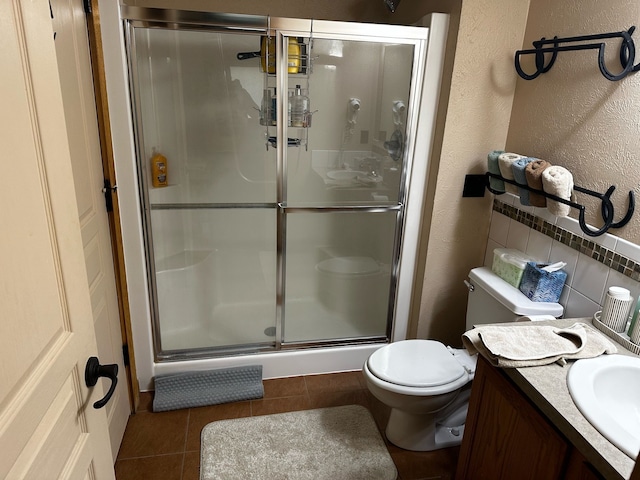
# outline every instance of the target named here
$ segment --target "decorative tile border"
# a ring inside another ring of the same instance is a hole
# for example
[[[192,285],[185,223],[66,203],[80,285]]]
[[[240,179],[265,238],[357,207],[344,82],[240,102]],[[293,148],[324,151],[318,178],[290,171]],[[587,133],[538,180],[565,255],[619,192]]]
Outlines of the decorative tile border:
[[[541,218],[495,199],[494,198],[493,210],[521,223],[575,250],[636,281],[640,281],[640,264],[592,241],[548,222]]]

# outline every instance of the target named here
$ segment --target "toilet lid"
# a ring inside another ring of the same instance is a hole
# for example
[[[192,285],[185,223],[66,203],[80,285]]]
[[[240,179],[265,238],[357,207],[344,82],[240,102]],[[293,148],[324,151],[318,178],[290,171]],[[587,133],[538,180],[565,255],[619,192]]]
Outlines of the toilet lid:
[[[327,259],[317,264],[318,269],[325,272],[344,274],[368,274],[377,272],[381,269],[379,265],[372,257],[354,256],[348,256],[344,257],[338,257]]]
[[[410,387],[433,387],[448,384],[462,377],[466,372],[462,366],[448,351],[442,343],[431,340],[406,340],[387,345],[374,352],[367,361],[367,365],[371,373],[382,380],[395,384]]]

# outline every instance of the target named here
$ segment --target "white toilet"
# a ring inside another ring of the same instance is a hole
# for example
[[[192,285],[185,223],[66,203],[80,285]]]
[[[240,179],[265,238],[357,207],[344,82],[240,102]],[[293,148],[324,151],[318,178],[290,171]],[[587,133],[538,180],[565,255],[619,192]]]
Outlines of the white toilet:
[[[475,372],[475,358],[469,356],[465,350],[452,349],[435,340],[404,340],[383,346],[370,356],[362,368],[368,388],[377,399],[391,407],[391,413],[386,429],[386,435],[389,441],[403,449],[418,451],[429,451],[461,444],[472,380]],[[472,269],[469,275],[469,291],[466,321],[466,328],[471,329],[475,325],[515,321],[518,317],[533,315],[551,315],[557,318],[563,315],[563,306],[556,303],[531,302],[526,296],[485,267]]]

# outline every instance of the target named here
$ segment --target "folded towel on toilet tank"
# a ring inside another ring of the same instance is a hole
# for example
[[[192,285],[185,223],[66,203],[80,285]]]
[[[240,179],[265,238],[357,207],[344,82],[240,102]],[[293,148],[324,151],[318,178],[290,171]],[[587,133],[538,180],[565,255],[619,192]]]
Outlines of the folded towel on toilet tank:
[[[613,343],[590,326],[578,322],[567,328],[559,328],[549,325],[531,325],[527,323],[479,326],[464,333],[462,337],[463,345],[470,354],[479,353],[495,366],[505,368],[514,368],[545,365],[553,363],[566,364],[566,360],[573,360],[596,357],[606,353],[617,353],[617,348]]]

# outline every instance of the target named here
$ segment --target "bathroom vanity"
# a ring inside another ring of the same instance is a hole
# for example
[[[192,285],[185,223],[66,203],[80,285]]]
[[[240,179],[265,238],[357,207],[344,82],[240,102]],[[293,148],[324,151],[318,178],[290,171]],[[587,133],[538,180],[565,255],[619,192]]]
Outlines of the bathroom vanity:
[[[569,480],[628,479],[636,463],[607,440],[590,424],[573,403],[566,384],[566,377],[569,367],[555,364],[539,367],[508,369],[494,368],[485,358],[479,357],[472,390],[464,437],[457,468],[456,479],[530,479],[541,480],[564,479]],[[554,321],[557,326],[571,326],[577,319]],[[618,344],[619,354],[631,353]],[[589,319],[578,319],[589,324]]]

